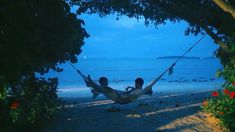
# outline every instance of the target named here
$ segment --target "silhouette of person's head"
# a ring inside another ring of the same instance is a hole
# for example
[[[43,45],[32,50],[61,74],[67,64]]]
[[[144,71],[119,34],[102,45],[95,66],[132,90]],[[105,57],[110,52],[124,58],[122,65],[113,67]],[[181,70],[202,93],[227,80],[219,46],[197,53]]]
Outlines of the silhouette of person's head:
[[[100,77],[99,80],[100,85],[104,87],[108,87],[108,79],[105,77]]]
[[[135,81],[135,88],[140,88],[141,90],[144,83],[144,80],[141,78],[137,78]]]

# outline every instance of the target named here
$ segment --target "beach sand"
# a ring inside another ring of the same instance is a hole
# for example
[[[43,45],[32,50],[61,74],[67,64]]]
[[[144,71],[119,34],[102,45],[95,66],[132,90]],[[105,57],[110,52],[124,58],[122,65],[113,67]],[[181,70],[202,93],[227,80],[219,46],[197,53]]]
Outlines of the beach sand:
[[[187,131],[185,132],[200,131],[208,132],[215,131],[222,131],[220,127],[214,123],[208,122],[208,116],[201,112],[200,107],[204,99],[208,98],[211,94],[211,91],[202,91],[198,92],[174,93],[166,94],[168,93],[160,93],[156,92],[153,96],[146,96],[142,97],[137,101],[133,103],[127,105],[123,105],[113,104],[113,102],[104,97],[101,97],[96,100],[92,100],[91,97],[75,98],[63,98],[64,105],[64,109],[51,124],[49,124],[45,131],[48,132],[54,131],[59,132],[137,132],[172,131]],[[121,111],[111,112],[109,111],[112,106],[119,107]]]

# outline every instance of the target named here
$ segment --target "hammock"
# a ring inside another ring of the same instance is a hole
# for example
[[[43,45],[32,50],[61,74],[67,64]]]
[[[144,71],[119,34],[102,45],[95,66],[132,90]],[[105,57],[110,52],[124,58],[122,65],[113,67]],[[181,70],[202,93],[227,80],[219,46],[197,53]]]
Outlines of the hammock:
[[[69,63],[77,72],[84,80],[87,84],[87,86],[99,93],[103,94],[103,95],[112,100],[116,103],[121,104],[127,104],[135,101],[140,97],[143,95],[152,95],[152,86],[161,79],[162,76],[167,72],[169,72],[169,75],[173,74],[173,68],[179,60],[180,60],[198,44],[206,35],[205,35],[202,37],[194,44],[181,56],[173,63],[161,74],[148,85],[145,88],[141,89],[136,89],[130,92],[121,91],[110,88],[103,87],[95,83],[90,77],[91,76],[86,76],[79,71],[73,64],[69,62]]]
[[[164,74],[164,73],[159,76],[159,77],[154,80],[147,86],[143,89],[136,89],[130,92],[123,91],[117,90],[107,87],[103,87],[95,83],[90,77],[91,76],[86,76],[83,74],[78,70],[77,71],[82,77],[85,81],[88,87],[90,87],[97,92],[102,94],[108,98],[112,100],[116,103],[121,104],[127,104],[135,101],[140,97],[143,95],[152,95],[152,87]]]

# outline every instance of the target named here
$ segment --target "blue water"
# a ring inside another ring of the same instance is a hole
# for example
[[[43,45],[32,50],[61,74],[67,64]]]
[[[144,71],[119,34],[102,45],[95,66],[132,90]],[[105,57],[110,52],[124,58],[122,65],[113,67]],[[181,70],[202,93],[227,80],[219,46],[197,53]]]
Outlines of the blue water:
[[[124,90],[128,86],[134,86],[134,80],[138,77],[142,77],[145,81],[145,85],[158,76],[176,60],[172,58],[168,58],[138,59],[129,58],[109,59],[100,58],[83,59],[81,58],[75,65],[78,69],[85,74],[90,74],[92,78],[96,81],[102,76],[106,76],[109,80],[109,85],[115,89]],[[214,89],[220,88],[224,81],[222,78],[216,78],[216,71],[222,67],[218,59],[214,58],[194,59],[196,58],[184,58],[175,65],[174,69],[174,73],[168,77],[167,73],[152,89],[156,92],[169,92],[176,91],[174,92],[192,91]],[[86,86],[83,80],[69,64],[64,64],[60,66],[65,69],[62,73],[51,72],[46,76],[55,76],[59,78],[59,96],[67,96],[71,97],[84,96],[91,96],[89,89]]]

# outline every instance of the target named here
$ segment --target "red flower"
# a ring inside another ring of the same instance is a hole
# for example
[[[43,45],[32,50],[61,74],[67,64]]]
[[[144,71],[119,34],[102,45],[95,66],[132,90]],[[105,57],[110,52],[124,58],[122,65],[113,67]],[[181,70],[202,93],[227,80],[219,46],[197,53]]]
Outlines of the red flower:
[[[221,112],[218,114],[223,115],[224,115],[224,112]]]
[[[235,86],[235,82],[231,83]]]
[[[202,105],[205,106],[209,105],[208,104],[207,100],[204,100]]]
[[[230,93],[230,98],[233,99],[235,98],[235,91]]]
[[[225,95],[229,95],[230,93],[231,92],[227,89],[224,89],[224,93]]]
[[[212,92],[212,96],[217,97],[219,95],[217,91],[213,91],[215,92]]]
[[[10,107],[12,109],[17,109],[19,106],[19,102],[16,101],[12,103]]]

